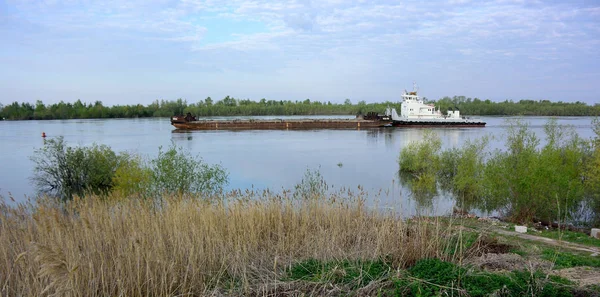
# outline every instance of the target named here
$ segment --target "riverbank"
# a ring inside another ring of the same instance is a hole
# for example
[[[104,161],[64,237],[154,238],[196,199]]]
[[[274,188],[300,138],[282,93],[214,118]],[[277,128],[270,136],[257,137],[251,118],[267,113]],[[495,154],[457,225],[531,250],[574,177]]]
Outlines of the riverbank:
[[[295,196],[233,192],[227,195],[192,199],[174,196],[165,197],[160,202],[113,196],[103,198],[92,196],[61,204],[46,200],[11,206],[4,203],[0,206],[0,279],[2,295],[41,296],[56,294],[64,296],[125,296],[282,295],[338,295],[426,296],[467,293],[472,297],[502,292],[507,295],[565,296],[598,294],[599,288],[577,279],[577,267],[590,267],[582,271],[597,277],[598,258],[493,231],[504,226],[474,219],[439,217],[423,217],[403,218],[394,213],[367,209],[361,197],[321,196]]]

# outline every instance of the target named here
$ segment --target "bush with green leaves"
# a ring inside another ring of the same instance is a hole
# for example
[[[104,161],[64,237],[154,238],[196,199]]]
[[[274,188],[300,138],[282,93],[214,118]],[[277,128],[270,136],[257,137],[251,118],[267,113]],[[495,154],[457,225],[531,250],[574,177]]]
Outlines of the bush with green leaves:
[[[89,147],[68,147],[62,137],[45,140],[45,145],[41,148],[36,150],[31,159],[35,164],[33,180],[38,190],[44,194],[57,197],[63,201],[72,199],[74,195],[82,196],[88,192],[96,194],[106,194],[112,189],[114,173],[124,159],[123,155],[118,155],[107,146],[95,144]]]
[[[40,193],[59,198],[62,201],[71,200],[75,195],[82,196],[89,193],[101,195],[112,193],[114,197],[159,197],[163,194],[188,194],[196,196],[200,194],[209,195],[221,191],[228,181],[228,173],[219,165],[211,165],[204,163],[202,159],[173,145],[164,152],[161,147],[156,158],[146,162],[137,154],[124,153],[118,154],[111,150],[109,146],[95,144],[89,147],[81,146],[71,147],[67,146],[63,138],[59,137],[55,139],[47,139],[43,147],[37,150],[31,158],[35,165],[34,181]]]
[[[588,158],[585,162],[585,175],[584,180],[586,195],[586,204],[589,205],[592,211],[595,215],[595,225],[600,227],[600,118],[595,118],[592,122],[592,127],[595,134],[595,138],[591,142],[590,148],[588,154]]]
[[[224,186],[228,184],[228,172],[220,165],[210,165],[204,162],[200,157],[191,155],[189,152],[183,150],[183,148],[173,145],[166,150],[159,148],[158,157],[150,161],[151,181],[150,189],[153,194],[190,194],[194,195],[203,194],[213,194],[223,190]]]
[[[600,196],[597,189],[600,189],[600,156],[599,141],[590,142],[580,138],[572,127],[558,125],[555,119],[550,121],[544,127],[546,137],[544,145],[540,145],[541,139],[524,123],[518,120],[509,122],[506,136],[505,149],[486,152],[487,138],[465,143],[462,147],[440,151],[441,143],[435,134],[426,131],[423,141],[411,143],[400,152],[399,165],[401,181],[409,186],[418,202],[423,192],[436,193],[438,187],[453,193],[460,207],[465,209],[476,208],[489,211],[497,210],[505,214],[512,222],[527,223],[534,219],[546,221],[571,220],[573,215],[583,205],[600,211]],[[597,119],[594,124],[595,132],[600,133],[600,124]],[[589,201],[583,202],[587,196]]]
[[[441,185],[445,189],[453,192],[461,209],[467,210],[473,207],[479,207],[484,206],[479,198],[481,197],[484,190],[484,168],[487,154],[485,150],[489,142],[487,136],[474,141],[467,141],[462,147],[450,149],[443,151],[440,156],[440,170],[438,173]]]
[[[152,171],[145,164],[143,159],[138,154],[130,154],[124,153],[124,158],[116,169],[113,179],[113,190],[112,188],[113,197],[130,197],[134,196],[141,197],[147,197],[151,193],[149,192],[152,179]]]
[[[295,199],[305,199],[320,198],[324,197],[328,189],[328,186],[325,180],[320,171],[320,168],[312,170],[307,168],[300,183],[295,185],[295,190],[293,194]]]
[[[486,192],[483,198],[487,199],[490,205],[505,209],[506,213],[513,222],[524,223],[531,222],[533,218],[540,220],[549,221],[569,219],[569,215],[580,205],[584,196],[583,176],[585,144],[570,127],[557,125],[555,121],[551,121],[545,125],[546,137],[546,144],[539,149],[540,140],[525,124],[518,122],[509,125],[507,140],[507,150],[495,152],[485,166],[485,186]]]
[[[430,131],[425,131],[423,140],[412,142],[407,146],[401,150],[399,161],[401,175],[400,176],[401,180],[408,184],[414,192],[423,193],[435,192],[436,182],[436,177],[440,168],[440,160],[441,140],[438,135]]]

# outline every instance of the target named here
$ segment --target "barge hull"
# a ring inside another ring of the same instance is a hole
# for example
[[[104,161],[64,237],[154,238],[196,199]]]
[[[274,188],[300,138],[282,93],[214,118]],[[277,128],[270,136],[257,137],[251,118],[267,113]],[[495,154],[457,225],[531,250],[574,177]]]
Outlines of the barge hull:
[[[183,130],[299,130],[322,129],[360,129],[377,128],[386,126],[391,126],[391,122],[360,120],[335,120],[313,121],[288,121],[283,120],[279,121],[204,121],[182,122],[171,122],[175,128]]]
[[[484,122],[453,122],[431,121],[394,121],[392,124],[393,127],[402,128],[404,127],[409,128],[416,128],[423,127],[421,128],[434,127],[446,127],[450,128],[463,127],[485,127],[486,123]]]

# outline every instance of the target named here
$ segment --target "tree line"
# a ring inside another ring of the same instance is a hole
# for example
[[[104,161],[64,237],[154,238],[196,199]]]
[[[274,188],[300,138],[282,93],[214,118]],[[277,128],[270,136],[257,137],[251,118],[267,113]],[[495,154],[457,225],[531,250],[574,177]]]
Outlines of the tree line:
[[[45,104],[39,100],[34,104],[26,102],[14,102],[8,105],[0,105],[0,120],[39,120],[64,119],[120,118],[167,117],[189,113],[198,116],[248,116],[271,115],[352,115],[370,112],[383,112],[387,106],[399,108],[400,102],[367,103],[363,100],[353,104],[350,99],[346,99],[344,103],[337,103],[306,100],[300,101],[262,99],[258,101],[246,99],[238,99],[227,96],[221,100],[215,101],[210,97],[200,101],[191,103],[184,99],[168,100],[156,100],[148,105],[123,105],[105,106],[100,100],[93,103],[85,103],[80,100],[71,103],[62,101],[54,104]],[[426,102],[435,104],[444,114],[450,109],[459,109],[463,115],[475,115],[486,116],[490,115],[511,116],[521,115],[530,116],[600,116],[600,104],[589,105],[583,102],[552,102],[548,100],[528,100],[495,102],[462,96],[444,97],[438,100],[430,100]]]

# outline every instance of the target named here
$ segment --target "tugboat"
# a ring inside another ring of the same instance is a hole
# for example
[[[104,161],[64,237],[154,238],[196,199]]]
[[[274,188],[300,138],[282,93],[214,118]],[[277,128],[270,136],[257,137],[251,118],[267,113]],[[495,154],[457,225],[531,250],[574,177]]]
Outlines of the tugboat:
[[[432,126],[453,127],[483,127],[487,124],[479,119],[461,116],[458,108],[448,110],[445,116],[442,112],[432,104],[425,104],[423,100],[417,93],[418,92],[413,84],[413,92],[404,91],[402,95],[401,112],[399,116],[395,109],[387,107],[385,114],[392,118],[392,126],[397,127],[428,127]]]

